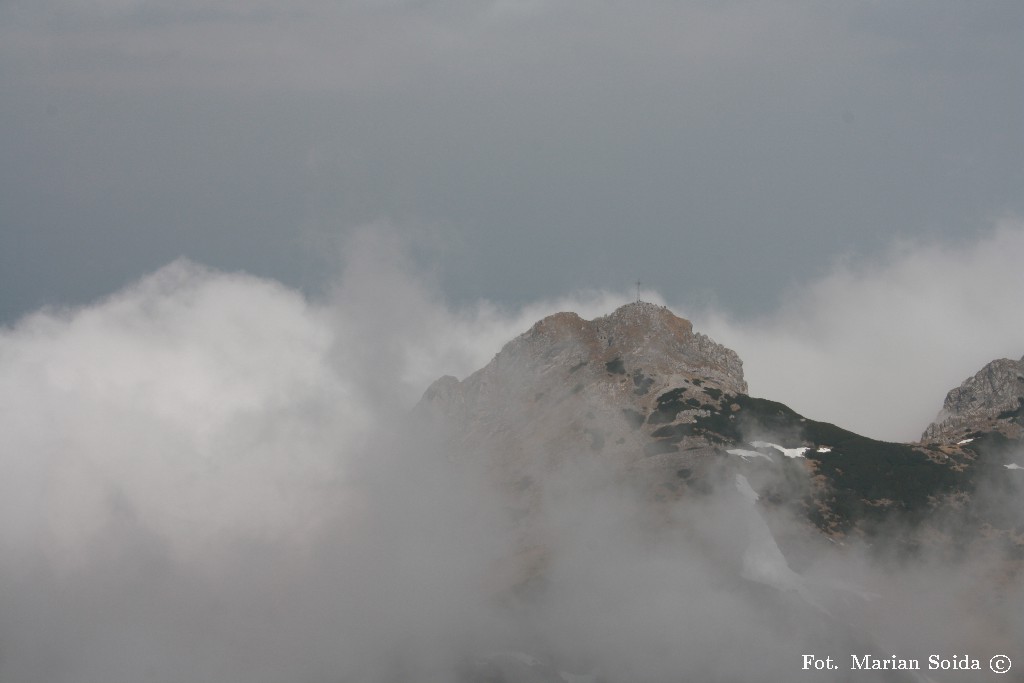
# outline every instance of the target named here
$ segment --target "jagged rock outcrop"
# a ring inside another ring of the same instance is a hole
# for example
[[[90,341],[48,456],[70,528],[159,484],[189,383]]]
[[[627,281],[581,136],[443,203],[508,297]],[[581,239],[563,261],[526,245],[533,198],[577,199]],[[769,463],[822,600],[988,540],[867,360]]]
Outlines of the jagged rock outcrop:
[[[976,374],[948,393],[941,410],[934,421],[924,432],[921,438],[921,442],[946,443],[955,443],[976,432],[998,431],[1012,438],[1018,438],[1021,433],[1022,414],[1024,410],[1024,356],[1018,361],[1003,358],[989,363]]]
[[[692,472],[694,480],[721,455],[721,440],[693,428],[696,422],[713,414],[729,413],[729,397],[747,393],[741,361],[735,352],[692,330],[692,324],[662,306],[637,301],[590,322],[569,311],[548,316],[505,345],[489,364],[462,381],[444,376],[428,388],[416,410],[440,419],[448,439],[447,450],[453,460],[470,461],[484,469],[522,535],[513,573],[529,578],[544,560],[545,533],[543,520],[547,484],[557,472],[576,467],[645,488],[651,498],[680,496]]]
[[[599,472],[604,481],[625,482],[663,513],[683,498],[705,496],[741,474],[751,482],[762,506],[782,507],[807,528],[779,541],[789,551],[824,541],[873,534],[893,518],[912,525],[957,510],[969,500],[977,473],[1017,476],[1013,451],[1003,446],[1021,440],[1022,361],[996,361],[947,397],[945,416],[925,434],[929,443],[904,444],[875,441],[833,425],[808,419],[778,402],[749,396],[738,354],[694,331],[690,323],[661,306],[637,302],[589,322],[570,312],[549,316],[506,345],[489,364],[464,380],[443,376],[426,391],[416,410],[438,419],[450,460],[481,466],[513,522],[518,540],[504,585],[520,584],[542,574],[548,541],[544,510],[561,473]],[[984,524],[1004,530],[1018,524],[985,513],[973,517],[971,530]],[[979,432],[978,438],[961,443],[964,431]]]
[[[506,345],[488,365],[463,380],[443,376],[426,391],[416,410],[437,420],[452,470],[485,474],[487,504],[499,507],[497,523],[509,547],[499,552],[485,583],[501,602],[539,604],[571,586],[566,567],[622,566],[610,560],[608,537],[629,536],[629,548],[686,549],[686,555],[735,595],[755,595],[754,613],[768,605],[784,605],[787,615],[805,615],[830,641],[852,637],[851,651],[866,651],[871,638],[850,632],[846,619],[834,620],[821,596],[831,592],[812,585],[803,570],[821,559],[881,538],[880,552],[939,552],[972,556],[996,552],[1024,558],[1024,509],[995,504],[991,495],[975,495],[979,481],[1012,500],[1018,484],[1021,435],[988,431],[979,420],[1020,426],[1022,361],[996,361],[947,398],[943,425],[981,431],[975,438],[949,443],[887,443],[804,417],[781,403],[748,395],[740,358],[661,306],[637,302],[589,322],[570,312],[549,316]],[[573,658],[560,660],[530,636],[512,648],[468,658],[462,671],[465,683],[631,680],[626,676],[605,679],[606,668]],[[628,585],[637,578],[617,568],[614,582]],[[847,605],[846,587],[837,587],[838,604]],[[587,676],[567,674],[566,670],[593,671]]]
[[[523,470],[542,468],[577,454],[589,454],[617,466],[656,467],[659,453],[652,451],[649,434],[689,423],[721,407],[722,396],[745,394],[747,387],[737,353],[692,330],[692,324],[662,306],[639,302],[623,306],[609,315],[590,321],[568,312],[551,315],[535,324],[530,330],[508,343],[487,366],[461,382],[451,376],[438,379],[425,393],[419,409],[444,417],[462,443],[462,452],[486,449],[516,480],[540,473]],[[696,458],[708,442],[694,436],[685,447]],[[679,451],[678,438],[674,444],[662,443],[653,447],[666,453]]]

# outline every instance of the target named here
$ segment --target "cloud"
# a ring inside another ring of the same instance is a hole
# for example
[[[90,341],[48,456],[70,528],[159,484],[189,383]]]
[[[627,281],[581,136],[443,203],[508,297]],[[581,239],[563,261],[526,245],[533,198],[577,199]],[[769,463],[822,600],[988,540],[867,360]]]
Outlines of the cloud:
[[[505,342],[551,311],[572,310],[593,318],[633,298],[624,294],[589,291],[509,310],[481,301],[460,309],[447,304],[430,274],[418,268],[399,229],[374,223],[340,244],[341,273],[336,286],[320,299],[310,299],[273,281],[177,261],[104,299],[78,308],[41,310],[0,331],[0,648],[0,677],[12,681],[326,681],[445,680],[467,655],[516,647],[549,656],[578,673],[597,671],[619,679],[658,681],[679,671],[782,678],[795,668],[795,649],[805,644],[844,647],[857,640],[834,625],[819,634],[820,609],[739,579],[747,535],[766,529],[734,490],[716,501],[685,501],[670,515],[679,526],[649,528],[643,502],[604,473],[570,465],[543,483],[552,540],[549,582],[542,602],[515,604],[496,598],[493,577],[517,542],[501,500],[476,465],[488,461],[485,452],[455,459],[409,411],[429,382],[445,372],[463,377],[486,363]],[[776,319],[762,319],[753,329],[720,317],[709,319],[741,341],[758,331],[780,354],[746,358],[753,385],[765,357],[780,365],[819,343],[819,356],[856,346],[820,322],[843,323],[826,305],[829,295],[842,298],[863,323],[874,303],[897,290],[935,304],[971,283],[967,274],[948,284],[924,277],[954,260],[975,277],[1007,261],[1022,237],[1009,223],[964,251],[935,246],[896,251],[882,264],[849,266],[813,285]],[[902,595],[903,614],[941,587],[949,599],[937,602],[927,621],[934,624],[985,581],[976,574],[963,582],[919,564],[893,576],[853,548],[848,556],[824,555],[807,575],[814,600],[833,610],[845,604],[813,579],[847,580],[873,592]],[[965,632],[955,626],[900,639],[909,621],[878,605],[850,611],[851,629],[876,628],[900,642],[926,642],[930,632],[952,647]],[[916,338],[925,313],[910,326],[896,326],[887,345],[899,345],[898,331]],[[990,613],[1016,628],[1007,592],[1007,609]]]
[[[349,440],[369,426],[369,417],[355,399],[355,386],[329,368],[331,331],[322,315],[295,294],[274,283],[247,276],[217,273],[180,260],[104,301],[79,310],[39,312],[0,336],[5,448],[21,471],[11,496],[5,496],[6,538],[26,531],[23,520],[35,520],[31,534],[80,555],[115,512],[111,501],[118,498],[145,524],[200,557],[226,531],[243,536],[292,533],[295,513],[314,504],[307,494],[316,481],[326,486],[341,473],[331,454],[333,440]]]
[[[1024,351],[1024,318],[1017,314],[1024,285],[1024,273],[1017,262],[1024,251],[1024,224],[1008,218],[972,243],[928,243],[917,240],[899,241],[880,258],[839,261],[828,275],[791,289],[778,310],[769,311],[750,321],[738,321],[719,311],[708,310],[694,314],[698,328],[740,353],[752,394],[782,401],[811,418],[830,421],[866,435],[891,440],[915,440],[939,411],[946,393],[996,357],[1019,358]]]
[[[431,297],[414,295],[407,276],[388,270],[387,260],[376,263],[379,280],[338,296],[336,308],[316,304],[270,280],[209,270],[186,261],[177,261],[106,299],[77,309],[39,311],[0,333],[0,442],[5,474],[0,489],[0,553],[2,676],[5,680],[222,681],[322,680],[352,669],[358,645],[367,661],[375,661],[371,635],[401,634],[399,614],[420,629],[450,586],[438,577],[462,577],[457,561],[475,570],[464,554],[418,549],[401,512],[428,506],[420,520],[447,520],[446,529],[464,529],[437,500],[453,505],[458,496],[442,495],[416,464],[395,458],[428,460],[424,445],[388,439],[418,396],[404,393],[411,348],[418,346],[417,328],[435,309],[414,310]],[[456,537],[430,532],[422,537],[442,551]],[[368,247],[354,247],[352,264],[364,261]],[[398,471],[418,472],[415,488]],[[385,586],[404,602],[388,601]],[[402,506],[385,504],[398,494]]]
[[[466,375],[485,363],[508,338],[547,313],[569,307],[595,315],[623,301],[601,293],[539,303],[511,313],[485,303],[463,311],[448,309],[427,274],[417,271],[396,231],[377,224],[359,231],[340,248],[344,273],[327,298],[315,302],[273,281],[177,261],[104,299],[78,308],[41,310],[0,331],[0,450],[5,474],[0,485],[0,676],[7,680],[199,681],[356,680],[393,680],[387,666],[400,640],[410,661],[444,670],[486,615],[477,585],[502,541],[471,471],[457,474],[409,416],[426,385],[444,372]]]

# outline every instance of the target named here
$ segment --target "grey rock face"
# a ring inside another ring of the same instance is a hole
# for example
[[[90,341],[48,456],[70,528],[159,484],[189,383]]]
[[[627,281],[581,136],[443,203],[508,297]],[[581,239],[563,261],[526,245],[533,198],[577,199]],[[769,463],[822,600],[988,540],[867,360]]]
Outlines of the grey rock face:
[[[447,460],[485,480],[489,498],[500,506],[513,542],[493,582],[498,591],[529,593],[541,584],[564,532],[562,515],[580,489],[599,497],[622,486],[643,503],[643,516],[654,524],[673,524],[674,505],[692,496],[720,495],[722,482],[742,473],[754,491],[768,492],[759,507],[785,507],[787,512],[806,513],[805,525],[781,525],[787,535],[775,545],[810,558],[825,541],[816,529],[835,539],[864,532],[880,510],[915,513],[964,503],[960,492],[969,489],[978,453],[976,444],[945,446],[877,442],[826,423],[811,421],[779,403],[747,395],[742,363],[735,352],[694,331],[690,322],[657,305],[637,302],[589,322],[570,312],[547,317],[508,344],[483,368],[463,380],[443,376],[426,391],[417,408],[439,432]],[[1024,359],[993,362],[948,395],[942,414],[925,433],[924,441],[954,444],[970,432],[997,429],[1012,440],[1023,436]],[[521,661],[500,659],[480,662],[477,679],[498,680]],[[747,571],[742,577],[779,575]]]
[[[665,307],[643,302],[622,306],[607,316],[587,322],[574,313],[558,313],[536,323],[530,330],[508,343],[489,365],[461,382],[447,376],[437,380],[425,393],[424,402],[435,406],[444,413],[459,412],[466,399],[483,399],[493,379],[503,379],[502,395],[507,397],[508,379],[513,385],[524,386],[522,379],[528,376],[530,381],[524,384],[534,389],[536,379],[546,378],[559,369],[569,371],[562,379],[592,378],[603,374],[636,377],[642,371],[644,379],[637,379],[631,387],[639,397],[652,392],[655,384],[668,385],[670,376],[685,379],[701,378],[725,393],[739,394],[747,392],[741,361],[735,352],[692,330],[691,322],[674,315]]]
[[[681,471],[698,473],[719,454],[719,442],[689,429],[697,419],[714,411],[729,411],[729,397],[747,393],[741,361],[735,352],[692,330],[692,324],[661,306],[640,302],[624,306],[607,316],[588,321],[573,313],[559,313],[545,318],[506,345],[488,365],[461,381],[449,376],[439,379],[426,391],[416,410],[438,419],[446,435],[449,459],[482,466],[507,508],[516,511],[516,526],[523,533],[513,573],[529,577],[544,560],[543,510],[546,486],[553,474],[568,466],[600,471],[649,487],[670,487],[668,494],[683,488]]]
[[[942,408],[935,420],[923,433],[921,440],[927,442],[954,443],[972,432],[996,429],[1017,437],[1020,431],[1022,406],[1024,406],[1024,356],[1018,361],[1007,359],[999,359],[988,364],[980,371],[947,394]]]
[[[545,318],[505,346],[488,365],[461,382],[449,376],[437,380],[425,393],[418,409],[443,418],[469,451],[483,447],[518,470],[529,462],[539,464],[548,454],[560,457],[568,452],[597,453],[604,459],[626,465],[643,455],[644,437],[637,428],[646,422],[654,428],[679,422],[691,422],[722,396],[747,393],[741,361],[735,352],[692,330],[692,324],[661,306],[640,302],[623,306],[607,316],[588,321],[573,313],[559,313]],[[674,402],[658,401],[663,393],[674,389],[679,393]]]

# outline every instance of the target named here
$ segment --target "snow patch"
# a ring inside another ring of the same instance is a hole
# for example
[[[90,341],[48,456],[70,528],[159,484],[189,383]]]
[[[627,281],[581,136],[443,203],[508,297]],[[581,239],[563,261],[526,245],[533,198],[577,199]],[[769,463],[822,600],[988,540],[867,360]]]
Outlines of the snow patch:
[[[1004,465],[1004,467],[1010,470],[1024,470],[1024,467],[1021,466],[1015,463],[1010,463],[1012,464]]]
[[[754,441],[750,444],[756,448],[773,448],[779,451],[787,457],[792,458],[805,457],[804,454],[809,449],[808,447],[786,448],[773,443],[762,441]]]
[[[966,438],[956,443],[958,444],[956,445],[962,445],[970,443],[975,440],[973,439],[975,438]]]
[[[819,446],[816,450],[817,453],[826,453],[831,452],[832,448],[829,446]]]

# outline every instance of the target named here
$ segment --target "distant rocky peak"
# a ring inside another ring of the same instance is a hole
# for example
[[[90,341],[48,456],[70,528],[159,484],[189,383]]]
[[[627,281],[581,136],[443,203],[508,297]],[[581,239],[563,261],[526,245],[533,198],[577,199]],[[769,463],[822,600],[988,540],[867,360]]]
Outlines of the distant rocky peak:
[[[537,362],[564,360],[571,364],[604,365],[614,371],[656,373],[666,376],[681,375],[716,382],[725,393],[746,393],[747,387],[743,377],[742,362],[736,353],[701,334],[694,333],[691,322],[672,313],[667,307],[645,302],[637,302],[622,306],[609,315],[586,321],[574,313],[558,313],[539,321],[529,331],[506,346],[498,358],[507,353],[514,355],[521,349],[528,351]]]
[[[633,381],[630,387],[638,396],[661,387],[668,387],[694,379],[708,383],[727,394],[745,394],[747,389],[741,360],[735,352],[694,331],[691,322],[675,315],[666,307],[644,302],[623,305],[609,315],[589,321],[571,312],[556,313],[541,320],[526,332],[509,342],[488,365],[461,382],[449,377],[442,378],[429,388],[424,397],[426,403],[447,404],[447,413],[458,412],[468,402],[480,402],[493,388],[506,397],[520,389],[538,393],[538,380],[549,379],[575,387],[587,378],[594,379],[628,375]]]
[[[807,521],[785,541],[801,553],[822,540],[803,531],[822,530],[834,542],[846,535],[871,534],[888,512],[908,516],[963,504],[963,492],[970,489],[986,439],[971,441],[970,432],[997,429],[1010,439],[1020,439],[1024,389],[1024,361],[997,360],[950,393],[940,419],[925,433],[925,440],[963,445],[883,443],[804,417],[779,402],[749,396],[738,354],[693,330],[692,324],[662,306],[637,301],[591,321],[567,311],[546,317],[505,345],[487,365],[463,380],[441,377],[426,391],[417,409],[449,462],[465,465],[485,478],[508,517],[508,526],[515,538],[500,584],[515,589],[534,586],[550,565],[558,541],[566,490],[593,492],[602,497],[609,486],[625,486],[647,504],[642,515],[656,525],[671,521],[675,503],[686,499],[742,502],[745,510],[781,508]],[[773,539],[770,545],[756,544],[743,553],[741,577],[791,591],[798,585]],[[987,465],[1013,477],[1018,464],[998,454],[986,458]]]
[[[948,393],[941,410],[934,421],[924,432],[921,441],[926,442],[956,443],[974,432],[996,430],[1015,437],[1020,435],[1024,419],[1024,356],[1020,360],[1000,359],[991,362],[974,375]]]
[[[697,423],[701,420],[735,421],[733,398],[748,393],[741,362],[735,352],[693,331],[691,323],[661,306],[637,301],[591,321],[568,311],[548,316],[505,345],[489,364],[461,381],[451,376],[438,379],[425,393],[417,410],[436,419],[450,441],[450,458],[470,457],[486,463],[515,499],[535,495],[538,488],[527,483],[544,479],[544,473],[580,458],[654,482],[674,484],[684,472],[695,470],[718,452],[719,437],[706,436]]]

